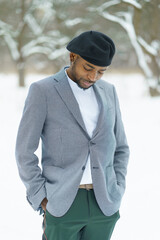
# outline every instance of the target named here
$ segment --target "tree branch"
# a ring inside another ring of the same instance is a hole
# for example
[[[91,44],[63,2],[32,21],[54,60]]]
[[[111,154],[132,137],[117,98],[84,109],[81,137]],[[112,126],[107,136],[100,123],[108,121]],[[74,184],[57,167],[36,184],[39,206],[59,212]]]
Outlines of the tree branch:
[[[127,4],[135,7],[139,9],[142,9],[141,3],[140,5],[137,1],[133,0],[122,0],[122,2],[127,3]]]
[[[157,46],[152,46],[147,43],[142,37],[139,36],[137,37],[138,41],[141,45],[149,54],[153,56],[157,56],[158,55],[158,51],[160,48],[160,46],[159,48],[157,44]]]

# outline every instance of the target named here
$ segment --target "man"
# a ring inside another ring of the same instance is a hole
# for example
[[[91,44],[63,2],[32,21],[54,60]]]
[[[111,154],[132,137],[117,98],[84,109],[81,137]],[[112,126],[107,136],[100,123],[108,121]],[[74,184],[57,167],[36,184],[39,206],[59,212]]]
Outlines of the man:
[[[21,122],[19,128],[16,146],[16,157],[19,170],[20,176],[26,187],[27,191],[27,199],[35,211],[43,209],[44,215],[43,228],[44,226],[43,240],[98,240],[110,240],[114,227],[119,217],[119,209],[121,201],[125,188],[125,179],[129,154],[129,150],[121,117],[117,96],[114,86],[100,79],[111,63],[115,50],[115,46],[113,42],[109,37],[102,33],[94,31],[89,31],[81,34],[70,42],[66,47],[70,52],[70,66],[63,69],[59,72],[52,76],[31,84],[25,105]],[[42,169],[38,166],[39,161],[37,157],[34,153],[38,147],[40,137],[42,141],[42,157],[41,161]]]

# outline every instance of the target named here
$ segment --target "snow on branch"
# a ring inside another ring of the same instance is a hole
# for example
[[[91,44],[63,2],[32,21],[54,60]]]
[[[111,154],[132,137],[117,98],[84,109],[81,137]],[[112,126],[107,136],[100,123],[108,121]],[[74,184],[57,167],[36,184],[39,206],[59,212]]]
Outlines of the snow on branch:
[[[96,7],[88,7],[87,9],[92,12],[96,10],[96,11],[101,12],[102,12],[106,9],[115,5],[117,5],[121,3],[122,2],[128,3],[128,4],[133,6],[139,9],[142,9],[142,6],[135,0],[110,0],[112,1],[107,1],[99,7],[98,8]]]
[[[26,57],[30,56],[31,54],[38,53],[42,53],[47,55],[51,54],[50,55],[52,59],[52,53],[57,47],[60,48],[61,46],[63,47],[69,40],[69,38],[64,36],[59,39],[56,38],[58,37],[48,36],[40,36],[40,37],[31,41],[24,46],[21,51],[23,56]],[[58,55],[60,51],[58,48],[57,52]],[[55,54],[54,56],[56,56]]]
[[[43,1],[45,0],[34,0],[33,2],[36,8],[39,7],[37,8],[45,9],[49,11],[51,8],[52,10],[53,2],[52,0]]]
[[[148,44],[142,37],[138,36],[137,38],[139,42],[145,50],[149,53],[154,56],[157,56],[158,54],[158,50],[157,45],[153,44],[153,46]]]
[[[118,0],[110,0],[112,1],[108,1],[101,5],[100,7],[96,8],[97,10],[101,12],[110,7],[118,4],[122,1]],[[89,9],[92,10],[92,8]]]
[[[46,11],[41,21],[40,25],[42,30],[44,30],[45,27],[49,20],[55,13],[55,11]]]
[[[4,35],[4,39],[10,51],[11,55],[14,60],[18,60],[20,56],[17,48],[17,44],[15,40],[10,36],[12,35],[6,34]]]
[[[127,26],[127,22],[126,22],[121,18],[113,15],[107,12],[102,12],[101,15],[102,16],[106,19],[110,20],[111,21],[119,23],[121,26],[122,24],[122,28],[123,26],[126,30]]]
[[[52,44],[56,44],[56,41],[55,41],[49,37],[45,36],[42,36],[38,38],[31,41],[24,46],[23,47],[21,50],[24,57],[25,55],[25,57],[29,56],[32,51],[31,49],[35,49],[38,46],[45,44],[47,45],[48,44],[46,43],[51,44],[51,40],[52,40]],[[37,53],[37,50],[36,51]]]
[[[48,54],[48,58],[51,60],[57,59],[58,57],[63,56],[65,52],[67,52],[66,48],[64,46],[63,48],[57,49],[53,51],[49,56]]]
[[[83,19],[81,18],[77,18],[73,19],[70,19],[65,22],[65,24],[67,27],[71,27],[78,24],[83,22]]]
[[[60,38],[61,36],[61,34],[59,30],[57,29],[55,30],[53,30],[48,32],[48,36]]]
[[[42,30],[38,23],[37,24],[35,17],[34,19],[33,15],[29,14],[27,14],[24,18],[25,21],[28,25],[32,31],[35,35],[40,35],[42,32]]]
[[[38,9],[43,12],[43,16],[40,22],[40,26],[43,31],[50,18],[55,16],[56,12],[53,8],[53,1],[51,0],[44,1],[42,0],[41,1],[37,0],[39,1],[34,1],[34,8],[31,8],[31,10],[27,12],[33,15],[32,12],[33,14],[34,9]]]
[[[18,60],[19,56],[20,56],[17,48],[17,43],[14,39],[14,31],[12,30],[12,26],[11,26],[8,24],[7,24],[0,20],[0,27],[1,31],[0,33],[2,37],[3,35],[4,40],[6,43],[13,59],[16,60]]]
[[[116,22],[122,26],[126,31],[130,39],[131,43],[135,50],[137,55],[139,64],[140,66],[143,70],[145,74],[148,78],[152,78],[152,72],[149,67],[146,61],[145,56],[141,47],[137,40],[137,38],[134,27],[133,22],[133,16],[132,12],[123,12],[117,13],[117,15],[119,14],[120,16],[117,16],[111,14],[107,12],[101,12],[100,14],[106,19],[110,20],[111,21]],[[122,17],[124,18],[120,17],[121,16],[124,16]]]
[[[57,44],[62,46],[66,44],[69,40],[69,38],[64,36],[65,37],[61,37],[57,42]]]
[[[137,1],[133,0],[123,0],[121,1],[129,4],[139,9],[142,9],[142,7]]]
[[[71,2],[76,3],[81,2],[81,0],[71,0]]]
[[[31,48],[26,49],[28,50],[27,51],[23,51],[23,57],[27,57],[31,55],[36,53],[43,54],[47,55],[48,54],[51,52],[51,49],[47,47],[41,46],[35,46]]]
[[[8,24],[7,24],[4,22],[0,20],[0,29],[2,29],[7,30],[5,31],[11,30],[12,27]]]

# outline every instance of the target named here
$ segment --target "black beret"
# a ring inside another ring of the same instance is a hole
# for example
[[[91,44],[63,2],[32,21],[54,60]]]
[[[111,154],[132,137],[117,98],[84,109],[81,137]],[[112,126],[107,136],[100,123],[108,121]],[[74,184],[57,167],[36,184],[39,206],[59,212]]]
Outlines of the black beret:
[[[100,32],[94,31],[86,31],[88,32],[84,32],[70,41],[67,46],[66,48],[71,52],[75,53],[81,56],[82,58],[91,63],[98,66],[106,66],[110,65],[113,57],[115,53],[115,47],[114,43],[111,38],[104,34]]]

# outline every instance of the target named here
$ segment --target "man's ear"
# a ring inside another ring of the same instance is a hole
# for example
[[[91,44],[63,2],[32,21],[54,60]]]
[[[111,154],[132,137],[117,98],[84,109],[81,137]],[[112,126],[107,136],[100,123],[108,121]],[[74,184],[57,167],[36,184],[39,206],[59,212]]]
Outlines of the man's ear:
[[[78,55],[72,52],[70,54],[70,62],[73,63],[75,62],[78,57]]]

